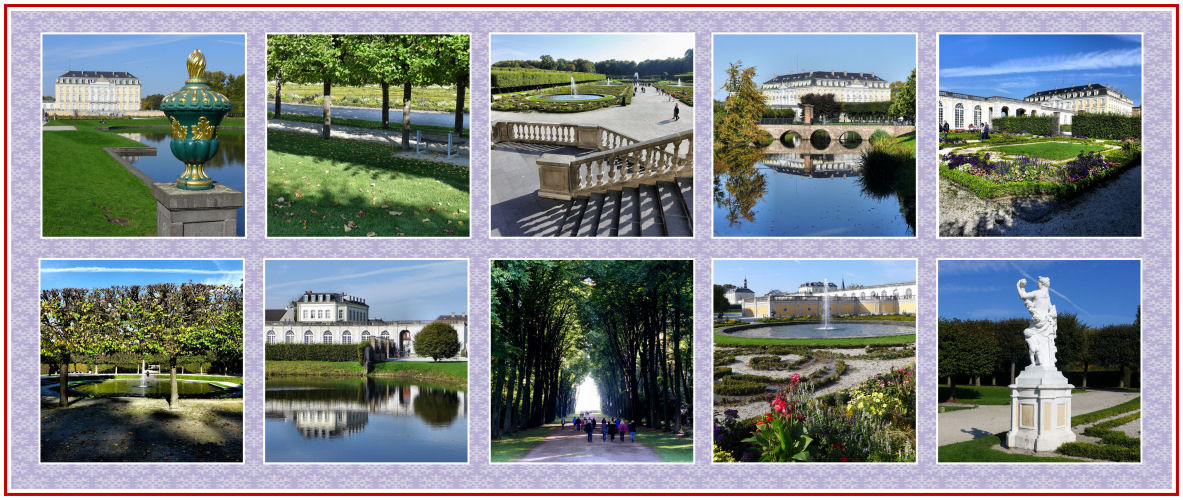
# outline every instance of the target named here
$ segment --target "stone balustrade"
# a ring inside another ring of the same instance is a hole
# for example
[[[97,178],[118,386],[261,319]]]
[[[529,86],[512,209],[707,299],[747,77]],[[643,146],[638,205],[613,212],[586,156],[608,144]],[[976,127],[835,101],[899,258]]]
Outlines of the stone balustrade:
[[[569,146],[586,149],[603,150],[613,149],[637,142],[637,140],[614,131],[598,126],[519,122],[498,122],[493,124],[492,133],[492,142],[510,142]]]
[[[618,187],[634,187],[638,185],[671,179],[679,175],[690,175],[693,168],[693,131],[685,131],[645,141],[641,141],[583,156],[545,154],[537,160],[539,171],[539,186],[538,197],[565,200]]]

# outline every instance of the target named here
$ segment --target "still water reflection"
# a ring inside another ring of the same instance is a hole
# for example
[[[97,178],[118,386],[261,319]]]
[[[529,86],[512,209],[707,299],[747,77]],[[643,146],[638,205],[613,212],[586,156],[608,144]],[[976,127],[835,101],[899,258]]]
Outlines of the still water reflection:
[[[766,154],[755,148],[735,148],[716,151],[714,165],[714,232],[716,236],[913,236],[915,232],[914,161],[898,164],[877,161],[870,165],[864,165],[863,155],[855,152],[836,154],[812,154],[794,153]]]
[[[184,170],[184,164],[172,155],[170,148],[170,135],[165,132],[127,132],[117,134],[157,149],[157,155],[126,155],[122,157],[157,182],[173,182]],[[205,164],[205,171],[214,181],[245,193],[245,135],[240,133],[220,133],[218,137],[219,145],[218,151],[215,157]],[[237,209],[237,220],[236,235],[244,236],[244,206]]]
[[[465,392],[433,387],[404,384],[377,378],[276,377],[266,380],[265,413],[266,460],[270,462],[465,462],[467,457],[467,409]]]

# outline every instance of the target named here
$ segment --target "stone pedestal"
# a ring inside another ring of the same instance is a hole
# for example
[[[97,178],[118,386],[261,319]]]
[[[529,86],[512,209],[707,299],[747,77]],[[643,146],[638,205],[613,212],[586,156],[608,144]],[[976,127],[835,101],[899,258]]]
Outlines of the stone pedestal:
[[[548,153],[543,155],[536,160],[539,174],[539,186],[538,197],[560,200],[572,200],[571,173],[571,162],[576,158],[573,156]]]
[[[1011,424],[1006,440],[1007,448],[1038,452],[1055,451],[1061,444],[1077,440],[1071,425],[1072,407],[1071,402],[1073,385],[1069,384],[1067,380],[1059,370],[1030,365],[1016,378],[1015,384],[1008,386],[1012,389]]]
[[[158,182],[151,185],[152,192],[157,201],[157,235],[177,237],[236,237],[237,209],[244,205],[244,197],[243,193],[216,182],[211,190],[188,190],[177,188],[174,182]]]

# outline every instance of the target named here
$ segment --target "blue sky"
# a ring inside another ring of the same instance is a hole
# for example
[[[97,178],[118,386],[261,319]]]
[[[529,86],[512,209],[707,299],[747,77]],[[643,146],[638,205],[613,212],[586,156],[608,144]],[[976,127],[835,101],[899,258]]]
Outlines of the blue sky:
[[[773,289],[793,293],[801,283],[827,280],[841,285],[843,278],[847,285],[873,285],[916,280],[915,260],[715,260],[713,270],[713,284],[730,284],[741,286],[746,275],[749,287],[758,295],[762,295]]]
[[[1096,327],[1114,324],[1133,323],[1140,301],[1140,263],[1134,260],[943,260],[938,263],[938,304],[940,317],[954,319],[996,319],[1028,317],[1023,304],[1016,291],[1016,281],[1027,278],[1027,291],[1036,288],[1038,276],[1047,276],[1051,279],[1052,301],[1060,314],[1075,313],[1081,322]]]
[[[537,60],[541,55],[548,54],[557,60],[561,58],[571,60],[582,58],[595,62],[612,59],[640,62],[647,59],[682,58],[686,50],[694,48],[694,35],[690,33],[648,33],[644,34],[542,34],[535,35],[499,34],[492,35],[490,63],[508,60]]]
[[[55,79],[68,70],[125,71],[139,78],[142,86],[141,95],[164,94],[180,89],[187,78],[186,59],[194,49],[201,49],[206,58],[208,71],[220,71],[237,75],[245,72],[244,35],[163,34],[107,35],[43,35],[42,83],[44,95],[53,96]]]
[[[292,300],[305,291],[324,292],[341,292],[363,298],[370,307],[370,315],[385,320],[429,320],[445,314],[461,314],[467,312],[467,262],[463,260],[268,260],[266,264],[266,282],[265,301],[267,309],[282,309]]]
[[[41,266],[41,286],[42,290],[60,288],[95,288],[120,285],[145,285],[161,283],[181,283],[190,282],[216,284],[241,285],[243,277],[242,261],[238,260],[43,260]]]
[[[996,95],[1021,99],[1037,91],[1095,83],[1114,86],[1132,99],[1135,106],[1141,106],[1142,67],[1141,35],[941,35],[939,41],[939,90],[958,92],[988,97]]]
[[[837,71],[873,73],[889,82],[906,80],[916,64],[915,35],[891,35],[804,34],[796,35],[728,35],[714,36],[714,51],[713,74],[715,88],[713,92],[715,99],[722,100],[726,98],[726,92],[719,89],[726,80],[726,71],[730,63],[742,60],[744,67],[756,66],[756,83],[760,84],[776,76],[801,71]]]

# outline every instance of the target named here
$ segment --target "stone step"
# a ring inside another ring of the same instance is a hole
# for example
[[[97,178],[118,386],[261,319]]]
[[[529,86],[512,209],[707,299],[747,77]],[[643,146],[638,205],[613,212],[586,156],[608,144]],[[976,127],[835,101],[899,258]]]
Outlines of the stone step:
[[[617,190],[612,190],[604,194],[601,207],[601,212],[597,227],[596,236],[602,237],[617,236],[618,220],[620,213],[620,203],[621,191]]]
[[[660,207],[658,200],[658,195],[654,186],[648,185],[642,185],[637,188],[639,201],[638,210],[638,214],[640,230],[640,236],[649,237],[657,237],[666,235],[661,219]]]
[[[694,198],[693,197],[693,179],[686,177],[676,177],[675,181],[680,192],[682,203],[686,213],[687,218],[691,223],[691,227],[693,224]]]
[[[586,198],[576,198],[568,202],[563,221],[557,236],[575,236],[582,213],[586,205]]]
[[[682,237],[692,237],[692,226],[682,202],[682,195],[674,182],[666,181],[659,181],[656,186],[659,199],[663,225],[667,236]]]
[[[639,207],[639,198],[637,192],[637,188],[626,187],[621,190],[620,210],[619,211],[617,236],[622,236],[627,237],[640,235],[639,227],[637,222]]]
[[[586,201],[586,207],[579,223],[576,235],[583,237],[595,236],[598,221],[601,216],[601,212],[604,194],[595,193],[588,197]]]

